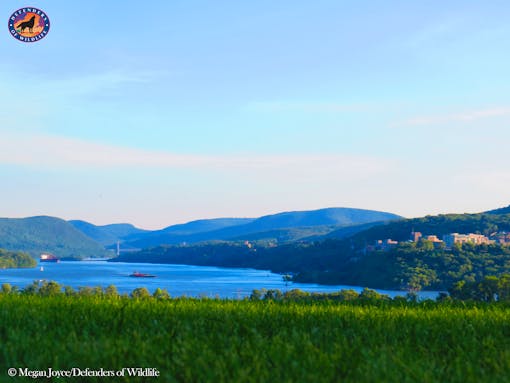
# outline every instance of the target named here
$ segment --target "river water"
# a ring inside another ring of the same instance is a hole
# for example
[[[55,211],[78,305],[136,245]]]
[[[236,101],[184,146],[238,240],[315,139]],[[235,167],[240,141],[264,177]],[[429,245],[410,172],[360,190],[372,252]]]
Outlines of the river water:
[[[285,284],[281,275],[262,270],[181,265],[134,263],[113,263],[95,260],[91,261],[48,263],[43,263],[32,269],[0,269],[0,284],[6,283],[23,288],[30,284],[35,280],[42,280],[55,281],[60,284],[76,288],[115,285],[120,293],[129,293],[137,287],[145,287],[152,292],[159,287],[167,290],[174,297],[184,296],[199,297],[241,298],[249,296],[254,289],[277,289],[285,291],[295,288],[310,292],[333,292],[345,289],[352,289],[359,292],[364,288],[356,286],[307,284],[301,283],[291,283]],[[155,275],[155,278],[140,278],[128,277],[135,271]],[[420,292],[418,296],[422,299],[428,298],[436,299],[438,292]],[[406,292],[398,291],[376,290],[392,297],[406,294]]]

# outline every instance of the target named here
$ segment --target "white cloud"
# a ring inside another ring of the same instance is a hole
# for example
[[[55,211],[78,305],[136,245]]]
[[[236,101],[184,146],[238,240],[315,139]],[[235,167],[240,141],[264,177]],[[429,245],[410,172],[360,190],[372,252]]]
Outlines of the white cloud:
[[[478,169],[469,171],[464,171],[454,177],[458,182],[463,183],[467,187],[476,189],[485,192],[489,196],[500,195],[506,197],[507,199],[508,191],[507,185],[510,184],[510,170],[494,168],[492,169],[482,170]]]
[[[35,125],[39,125],[42,118],[54,114],[56,110],[60,116],[66,113],[61,111],[70,105],[81,105],[82,99],[88,96],[95,96],[99,94],[108,95],[115,94],[115,98],[126,86],[149,83],[161,78],[165,73],[147,72],[130,73],[120,70],[114,70],[100,73],[92,73],[75,76],[53,78],[37,74],[25,74],[21,77],[10,73],[0,73],[0,105],[0,128],[10,127],[14,129],[33,130]],[[13,89],[26,90],[23,94],[13,93]],[[22,127],[17,121],[21,119],[25,122]]]
[[[199,155],[179,154],[161,151],[153,151],[110,145],[58,136],[18,134],[2,132],[0,140],[0,164],[7,164],[46,169],[85,169],[94,168],[98,169],[119,168],[161,168],[211,170],[233,172],[260,172],[272,176],[287,177],[314,176],[323,178],[332,177],[347,177],[356,179],[370,177],[377,174],[391,172],[396,165],[391,161],[379,158],[366,156],[323,154],[297,155]]]
[[[396,126],[425,126],[438,125],[448,123],[471,122],[483,119],[510,116],[510,106],[504,107],[496,107],[484,109],[474,110],[441,115],[419,116],[394,124]]]
[[[363,104],[346,104],[331,102],[297,102],[275,101],[270,101],[266,102],[254,102],[247,105],[247,109],[251,110],[267,112],[277,112],[298,111],[310,113],[335,112],[364,112],[373,108],[371,106]]]
[[[166,72],[134,71],[127,71],[119,69],[95,73],[91,73],[53,77],[37,74],[24,74],[21,78],[12,74],[7,72],[0,74],[0,78],[3,84],[0,90],[0,100],[16,105],[22,104],[24,109],[29,103],[31,108],[36,108],[41,104],[45,104],[50,100],[66,101],[65,97],[73,97],[91,94],[107,90],[115,90],[131,84],[140,84],[149,83],[160,79],[167,74]],[[23,93],[23,101],[21,104],[19,97],[13,98],[12,93],[12,89],[28,89],[31,91]]]
[[[138,84],[151,82],[156,78],[161,77],[161,73],[143,72],[136,73],[134,72],[126,72],[117,70],[107,72],[84,75],[42,82],[41,87],[56,95],[64,95],[69,94],[76,95],[94,93],[106,89],[113,89],[132,84]]]

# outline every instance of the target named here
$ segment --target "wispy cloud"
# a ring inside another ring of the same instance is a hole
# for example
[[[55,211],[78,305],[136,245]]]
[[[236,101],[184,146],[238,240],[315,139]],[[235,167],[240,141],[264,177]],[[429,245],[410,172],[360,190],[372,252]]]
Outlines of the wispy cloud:
[[[420,116],[409,119],[394,124],[392,125],[398,127],[407,126],[428,126],[439,125],[448,123],[471,122],[483,119],[501,117],[510,116],[510,106],[506,106],[504,107],[497,107],[460,112],[448,114],[438,115]]]
[[[391,171],[395,164],[388,160],[369,156],[312,154],[308,155],[199,155],[179,154],[162,151],[154,151],[110,145],[58,136],[2,133],[0,144],[0,164],[7,164],[38,168],[65,169],[70,168],[74,169],[143,168],[195,169],[201,170],[232,171],[243,173],[252,171],[284,176],[291,175],[298,177],[305,174],[314,174],[333,177],[369,177],[375,174]]]
[[[57,78],[40,75],[36,73],[17,76],[10,73],[0,73],[0,105],[0,128],[13,127],[19,119],[23,119],[24,123],[22,128],[26,131],[31,130],[42,123],[42,118],[50,116],[66,115],[66,107],[84,107],[84,100],[95,102],[99,96],[109,97],[114,100],[120,99],[118,96],[130,90],[134,94],[140,94],[140,89],[145,89],[168,74],[164,72],[128,72],[121,70],[112,70],[103,72],[64,76]],[[15,89],[26,90],[23,94],[14,92]],[[20,129],[21,125],[14,128]]]
[[[106,90],[120,89],[125,86],[148,83],[159,80],[167,74],[165,72],[135,71],[127,71],[120,69],[116,69],[108,71],[61,76],[57,78],[36,74],[25,74],[21,77],[15,76],[11,73],[0,74],[0,78],[4,85],[0,91],[0,98],[8,101],[10,96],[12,100],[12,89],[30,89],[30,92],[23,95],[23,103],[27,104],[39,99],[43,101],[49,98],[56,98],[62,101],[62,97],[70,97],[96,93]],[[18,104],[20,99],[15,99]]]
[[[456,37],[455,33],[465,25],[466,21],[459,15],[452,16],[451,14],[447,19],[439,20],[438,22],[426,25],[420,29],[417,29],[416,32],[406,36],[402,36],[402,39],[406,47],[417,49],[436,44],[440,42],[443,44],[452,40],[452,38]]]
[[[65,78],[49,81],[43,81],[40,86],[49,89],[55,94],[82,94],[93,93],[105,89],[112,89],[131,84],[137,84],[151,82],[156,76],[152,73],[147,72],[139,73],[131,73],[120,71],[108,71],[108,72],[89,74]]]
[[[456,180],[464,184],[469,188],[479,189],[485,192],[492,197],[494,197],[499,194],[508,198],[508,190],[507,186],[510,182],[510,170],[494,167],[496,168],[483,170],[477,169],[469,171],[464,171],[455,176]]]
[[[265,102],[254,102],[249,104],[246,108],[250,110],[269,112],[279,112],[298,111],[310,113],[333,112],[362,112],[374,109],[370,105],[364,104],[347,104],[332,102],[298,102],[276,101],[269,101]]]

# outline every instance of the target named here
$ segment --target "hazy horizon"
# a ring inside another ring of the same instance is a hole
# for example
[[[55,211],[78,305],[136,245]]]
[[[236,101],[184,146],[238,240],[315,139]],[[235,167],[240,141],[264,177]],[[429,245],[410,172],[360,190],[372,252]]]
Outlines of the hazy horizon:
[[[226,217],[255,217],[287,211],[311,210],[339,206],[384,211],[408,217],[447,213],[474,213],[508,206],[507,187],[510,180],[507,155],[510,138],[510,80],[508,74],[509,52],[503,48],[510,39],[507,2],[478,3],[461,1],[421,3],[391,0],[366,4],[328,0],[242,3],[234,1],[202,2],[124,1],[121,6],[93,0],[80,4],[51,0],[31,4],[47,12],[52,27],[46,39],[27,45],[12,38],[6,27],[0,35],[0,172],[3,181],[1,217],[56,216],[67,220],[80,219],[99,225],[123,222],[151,230],[199,219]],[[0,16],[6,21],[21,5],[13,0],[0,3]]]
[[[114,224],[131,224],[139,229],[152,230],[156,230],[163,229],[169,226],[178,225],[200,220],[215,219],[237,218],[244,219],[256,219],[265,216],[282,213],[306,211],[321,210],[335,208],[348,208],[365,210],[373,210],[356,207],[326,207],[324,208],[300,210],[286,211],[276,211],[258,215],[256,216],[223,216],[197,217],[182,221],[171,222],[162,226],[148,226],[148,227],[139,225],[134,222],[108,221],[104,222],[95,222],[86,220],[79,217],[72,218],[64,217],[59,217],[46,214],[31,216],[20,216],[0,217],[1,218],[28,218],[40,216],[46,216],[64,219],[67,221],[72,221],[76,220],[83,221],[99,226]],[[418,216],[401,216],[406,219],[423,217],[427,215],[444,214],[461,214],[465,213],[469,214],[482,213],[482,211],[458,211],[456,212],[450,211],[448,212],[439,212],[432,214],[426,214]],[[399,214],[390,211],[374,210],[372,211],[377,211],[387,213]],[[494,209],[501,208],[499,207],[495,207]]]

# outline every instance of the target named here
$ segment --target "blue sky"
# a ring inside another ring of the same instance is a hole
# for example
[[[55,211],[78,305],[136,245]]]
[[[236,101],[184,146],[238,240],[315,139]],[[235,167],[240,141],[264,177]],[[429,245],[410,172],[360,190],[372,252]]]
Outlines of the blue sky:
[[[70,2],[48,0],[31,2],[48,13],[52,24],[48,37],[38,43],[22,44],[11,37],[7,29],[0,36],[0,167],[2,206],[0,216],[19,217],[43,214],[70,219],[84,219],[97,224],[127,221],[144,228],[157,228],[194,219],[224,216],[248,217],[284,211],[340,206],[389,211],[409,217],[446,212],[475,212],[508,205],[510,121],[509,26],[510,3],[503,1],[367,1],[213,1],[123,1],[121,5],[98,1]],[[5,0],[0,6],[0,13],[6,20],[21,5],[15,0]]]

